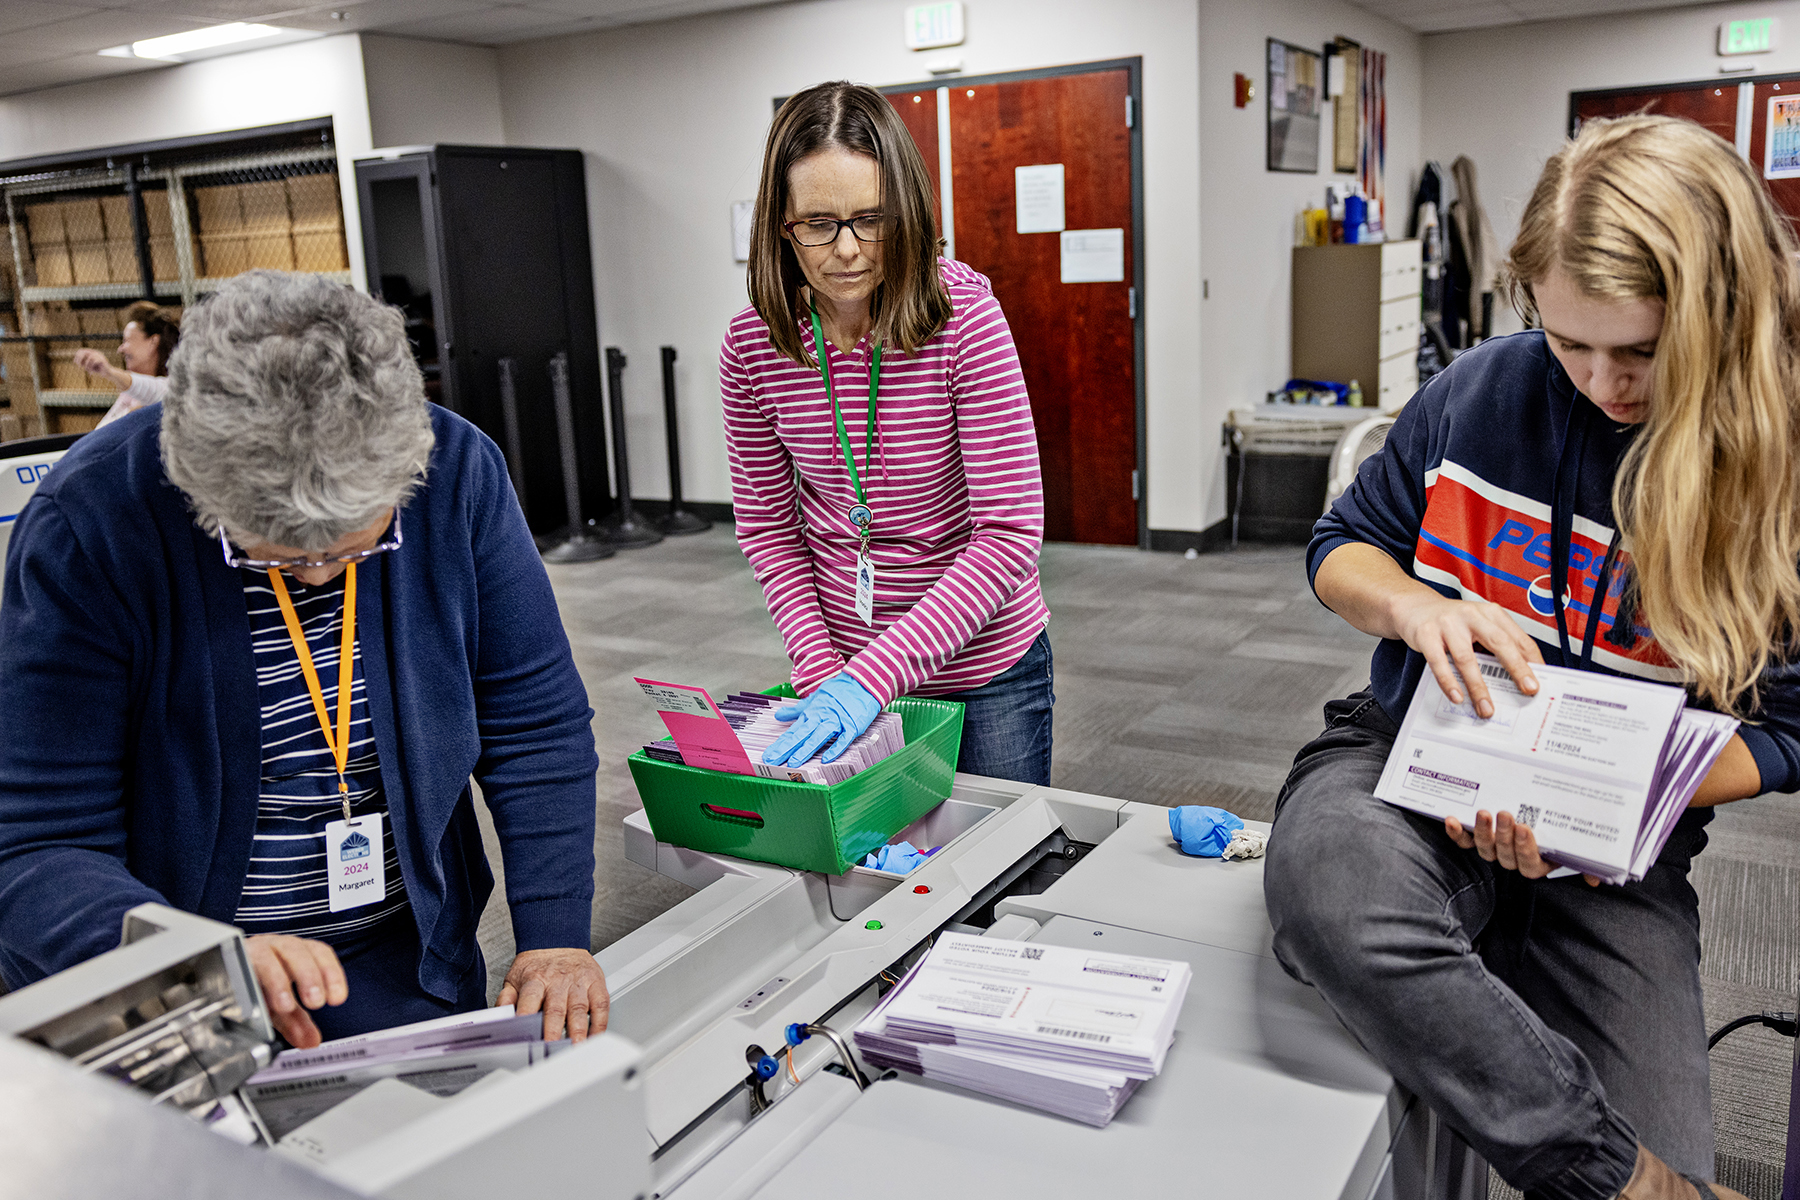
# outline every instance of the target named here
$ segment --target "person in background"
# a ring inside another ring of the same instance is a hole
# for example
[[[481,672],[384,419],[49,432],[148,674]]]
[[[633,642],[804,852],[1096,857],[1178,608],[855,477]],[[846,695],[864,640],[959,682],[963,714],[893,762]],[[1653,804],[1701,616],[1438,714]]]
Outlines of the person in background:
[[[104,426],[137,409],[161,401],[167,392],[168,363],[180,339],[179,321],[174,313],[147,300],[136,302],[126,310],[126,321],[119,350],[125,369],[113,367],[100,351],[89,348],[78,349],[74,355],[75,363],[90,374],[106,378],[122,389],[120,396],[102,418],[100,424]]]
[[[838,82],[812,87],[785,102],[768,137],[753,222],[748,284],[752,304],[732,321],[721,352],[722,398],[738,535],[794,665],[792,685],[804,699],[776,715],[796,723],[764,753],[764,762],[782,764],[840,755],[889,701],[908,692],[965,703],[959,770],[1034,783],[1049,783],[1052,739],[1052,659],[1037,566],[1043,527],[1042,490],[1031,407],[1007,323],[984,276],[941,257],[928,174],[915,144],[884,97],[869,88]]]
[[[253,271],[234,278],[189,314],[163,403],[82,437],[24,506],[10,542],[0,632],[0,975],[15,988],[114,947],[127,910],[152,900],[240,927],[278,1030],[296,1046],[474,1009],[486,1002],[487,974],[475,933],[492,885],[469,782],[478,781],[499,838],[517,952],[498,999],[543,1015],[544,1037],[580,1039],[606,1026],[606,981],[588,949],[593,894],[596,756],[589,709],[549,584],[497,447],[466,421],[427,401],[398,310],[319,276]]]
[[[1800,282],[1795,240],[1757,172],[1724,140],[1685,119],[1638,117],[1591,122],[1544,166],[1506,264],[1512,297],[1529,330],[1466,351],[1405,406],[1386,443],[1317,527],[1307,556],[1317,597],[1357,628],[1378,637],[1370,689],[1326,706],[1327,729],[1300,752],[1279,798],[1264,879],[1276,955],[1292,975],[1315,986],[1360,1043],[1517,1189],[1546,1200],[1699,1200],[1740,1194],[1711,1183],[1715,1164],[1696,893],[1688,877],[1715,805],[1800,786]],[[1474,651],[1490,652],[1522,693],[1538,692],[1537,663],[1686,684],[1694,702],[1743,719],[1644,879],[1621,887],[1550,874],[1532,829],[1494,797],[1464,826],[1386,805],[1373,794],[1422,673],[1484,721],[1496,711]]]

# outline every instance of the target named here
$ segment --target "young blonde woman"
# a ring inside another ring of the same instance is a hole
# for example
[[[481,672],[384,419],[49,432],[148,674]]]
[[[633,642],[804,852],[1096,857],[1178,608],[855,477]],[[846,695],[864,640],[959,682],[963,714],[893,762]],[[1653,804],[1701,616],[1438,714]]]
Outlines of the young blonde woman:
[[[871,89],[840,82],[817,85],[785,102],[769,134],[754,217],[748,283],[752,305],[733,319],[721,353],[721,386],[738,534],[794,665],[792,684],[804,699],[781,714],[796,724],[764,754],[765,763],[796,763],[840,755],[888,701],[907,693],[951,698],[966,704],[959,770],[1034,783],[1050,782],[1052,662],[1036,565],[1044,526],[1041,483],[1030,404],[1008,327],[984,276],[940,256],[929,177],[915,144],[884,97]]]
[[[1737,1197],[1711,1184],[1714,1160],[1692,859],[1704,846],[1711,805],[1800,786],[1800,677],[1790,665],[1800,624],[1800,291],[1793,238],[1758,178],[1727,143],[1687,121],[1642,117],[1592,123],[1546,164],[1508,260],[1514,301],[1533,329],[1471,350],[1407,404],[1386,446],[1317,528],[1308,559],[1318,597],[1357,628],[1379,636],[1369,690],[1327,706],[1328,729],[1300,752],[1281,796],[1265,879],[1277,954],[1291,974],[1316,986],[1359,1040],[1512,1185],[1553,1200]],[[1455,700],[1464,678],[1483,717],[1493,709],[1470,656],[1477,646],[1496,655],[1525,692],[1537,690],[1531,666],[1542,662],[1687,684],[1695,701],[1746,719],[1644,880],[1621,888],[1548,875],[1531,831],[1506,812],[1480,812],[1473,830],[1392,808],[1371,795],[1414,687],[1427,668]],[[1616,587],[1598,582],[1610,555]]]

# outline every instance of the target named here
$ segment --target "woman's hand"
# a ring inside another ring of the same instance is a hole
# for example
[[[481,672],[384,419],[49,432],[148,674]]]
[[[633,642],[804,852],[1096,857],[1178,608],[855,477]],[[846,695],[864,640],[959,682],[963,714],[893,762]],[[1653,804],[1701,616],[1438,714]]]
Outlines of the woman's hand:
[[[256,935],[246,939],[251,962],[263,992],[275,1029],[296,1048],[305,1049],[320,1045],[321,1034],[306,1010],[343,1004],[348,998],[347,980],[333,948],[324,942],[285,935]]]
[[[549,1042],[567,1037],[576,1043],[604,1031],[608,1023],[610,998],[602,969],[589,951],[577,948],[556,948],[519,952],[495,1001],[496,1005],[514,1004],[517,1016],[543,1012],[543,1038]]]
[[[829,744],[821,760],[829,763],[845,752],[857,737],[865,731],[881,711],[881,702],[846,672],[824,682],[811,696],[776,710],[775,719],[794,722],[791,728],[774,741],[763,754],[762,762],[771,765],[800,765]]]
[[[1325,604],[1359,630],[1381,638],[1402,640],[1425,658],[1443,692],[1455,703],[1462,703],[1465,683],[1476,712],[1484,719],[1493,715],[1493,706],[1474,655],[1477,643],[1500,660],[1524,694],[1533,695],[1539,688],[1529,664],[1544,662],[1536,642],[1499,606],[1486,602],[1448,599],[1410,575],[1386,552],[1365,543],[1349,543],[1336,547],[1319,566],[1314,578],[1315,591]]]
[[[1542,858],[1531,827],[1514,821],[1512,814],[1503,811],[1496,816],[1482,809],[1477,813],[1474,831],[1469,833],[1455,817],[1445,819],[1445,833],[1462,849],[1475,849],[1483,860],[1496,863],[1504,869],[1516,871],[1527,879],[1541,879],[1556,868]],[[1589,886],[1598,886],[1600,880],[1588,874],[1585,878]]]
[[[1462,703],[1465,682],[1476,712],[1483,719],[1493,716],[1494,708],[1475,656],[1477,643],[1500,661],[1523,693],[1533,695],[1539,686],[1529,664],[1543,664],[1542,654],[1535,640],[1518,627],[1506,610],[1489,602],[1447,599],[1426,588],[1423,593],[1408,593],[1394,597],[1391,606],[1397,634],[1413,649],[1423,655],[1443,692],[1454,703]]]
[[[130,386],[131,380],[129,372],[113,367],[101,351],[91,348],[82,348],[75,351],[73,357],[75,364],[90,374],[106,378],[121,388]]]

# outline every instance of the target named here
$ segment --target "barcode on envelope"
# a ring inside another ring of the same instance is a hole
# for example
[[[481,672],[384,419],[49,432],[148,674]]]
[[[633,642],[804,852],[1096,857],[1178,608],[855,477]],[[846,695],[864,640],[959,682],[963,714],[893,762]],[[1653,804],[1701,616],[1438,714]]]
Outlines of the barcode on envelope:
[[[1044,1035],[1064,1037],[1100,1043],[1110,1043],[1110,1035],[1061,1027],[1038,1025],[1037,1032]]]
[[[1030,960],[1039,960],[1043,957],[1043,952],[1042,948],[1036,947],[1021,947],[1020,954],[1021,959]]]

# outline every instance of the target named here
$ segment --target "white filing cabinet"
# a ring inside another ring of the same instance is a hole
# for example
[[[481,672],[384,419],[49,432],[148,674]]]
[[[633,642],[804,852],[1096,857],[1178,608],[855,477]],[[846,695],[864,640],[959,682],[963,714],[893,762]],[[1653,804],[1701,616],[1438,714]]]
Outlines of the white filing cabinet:
[[[1418,386],[1417,359],[1420,330],[1422,265],[1420,241],[1414,239],[1373,244],[1294,248],[1292,255],[1291,375],[1298,378],[1360,383],[1367,403],[1390,412],[1406,402]]]

